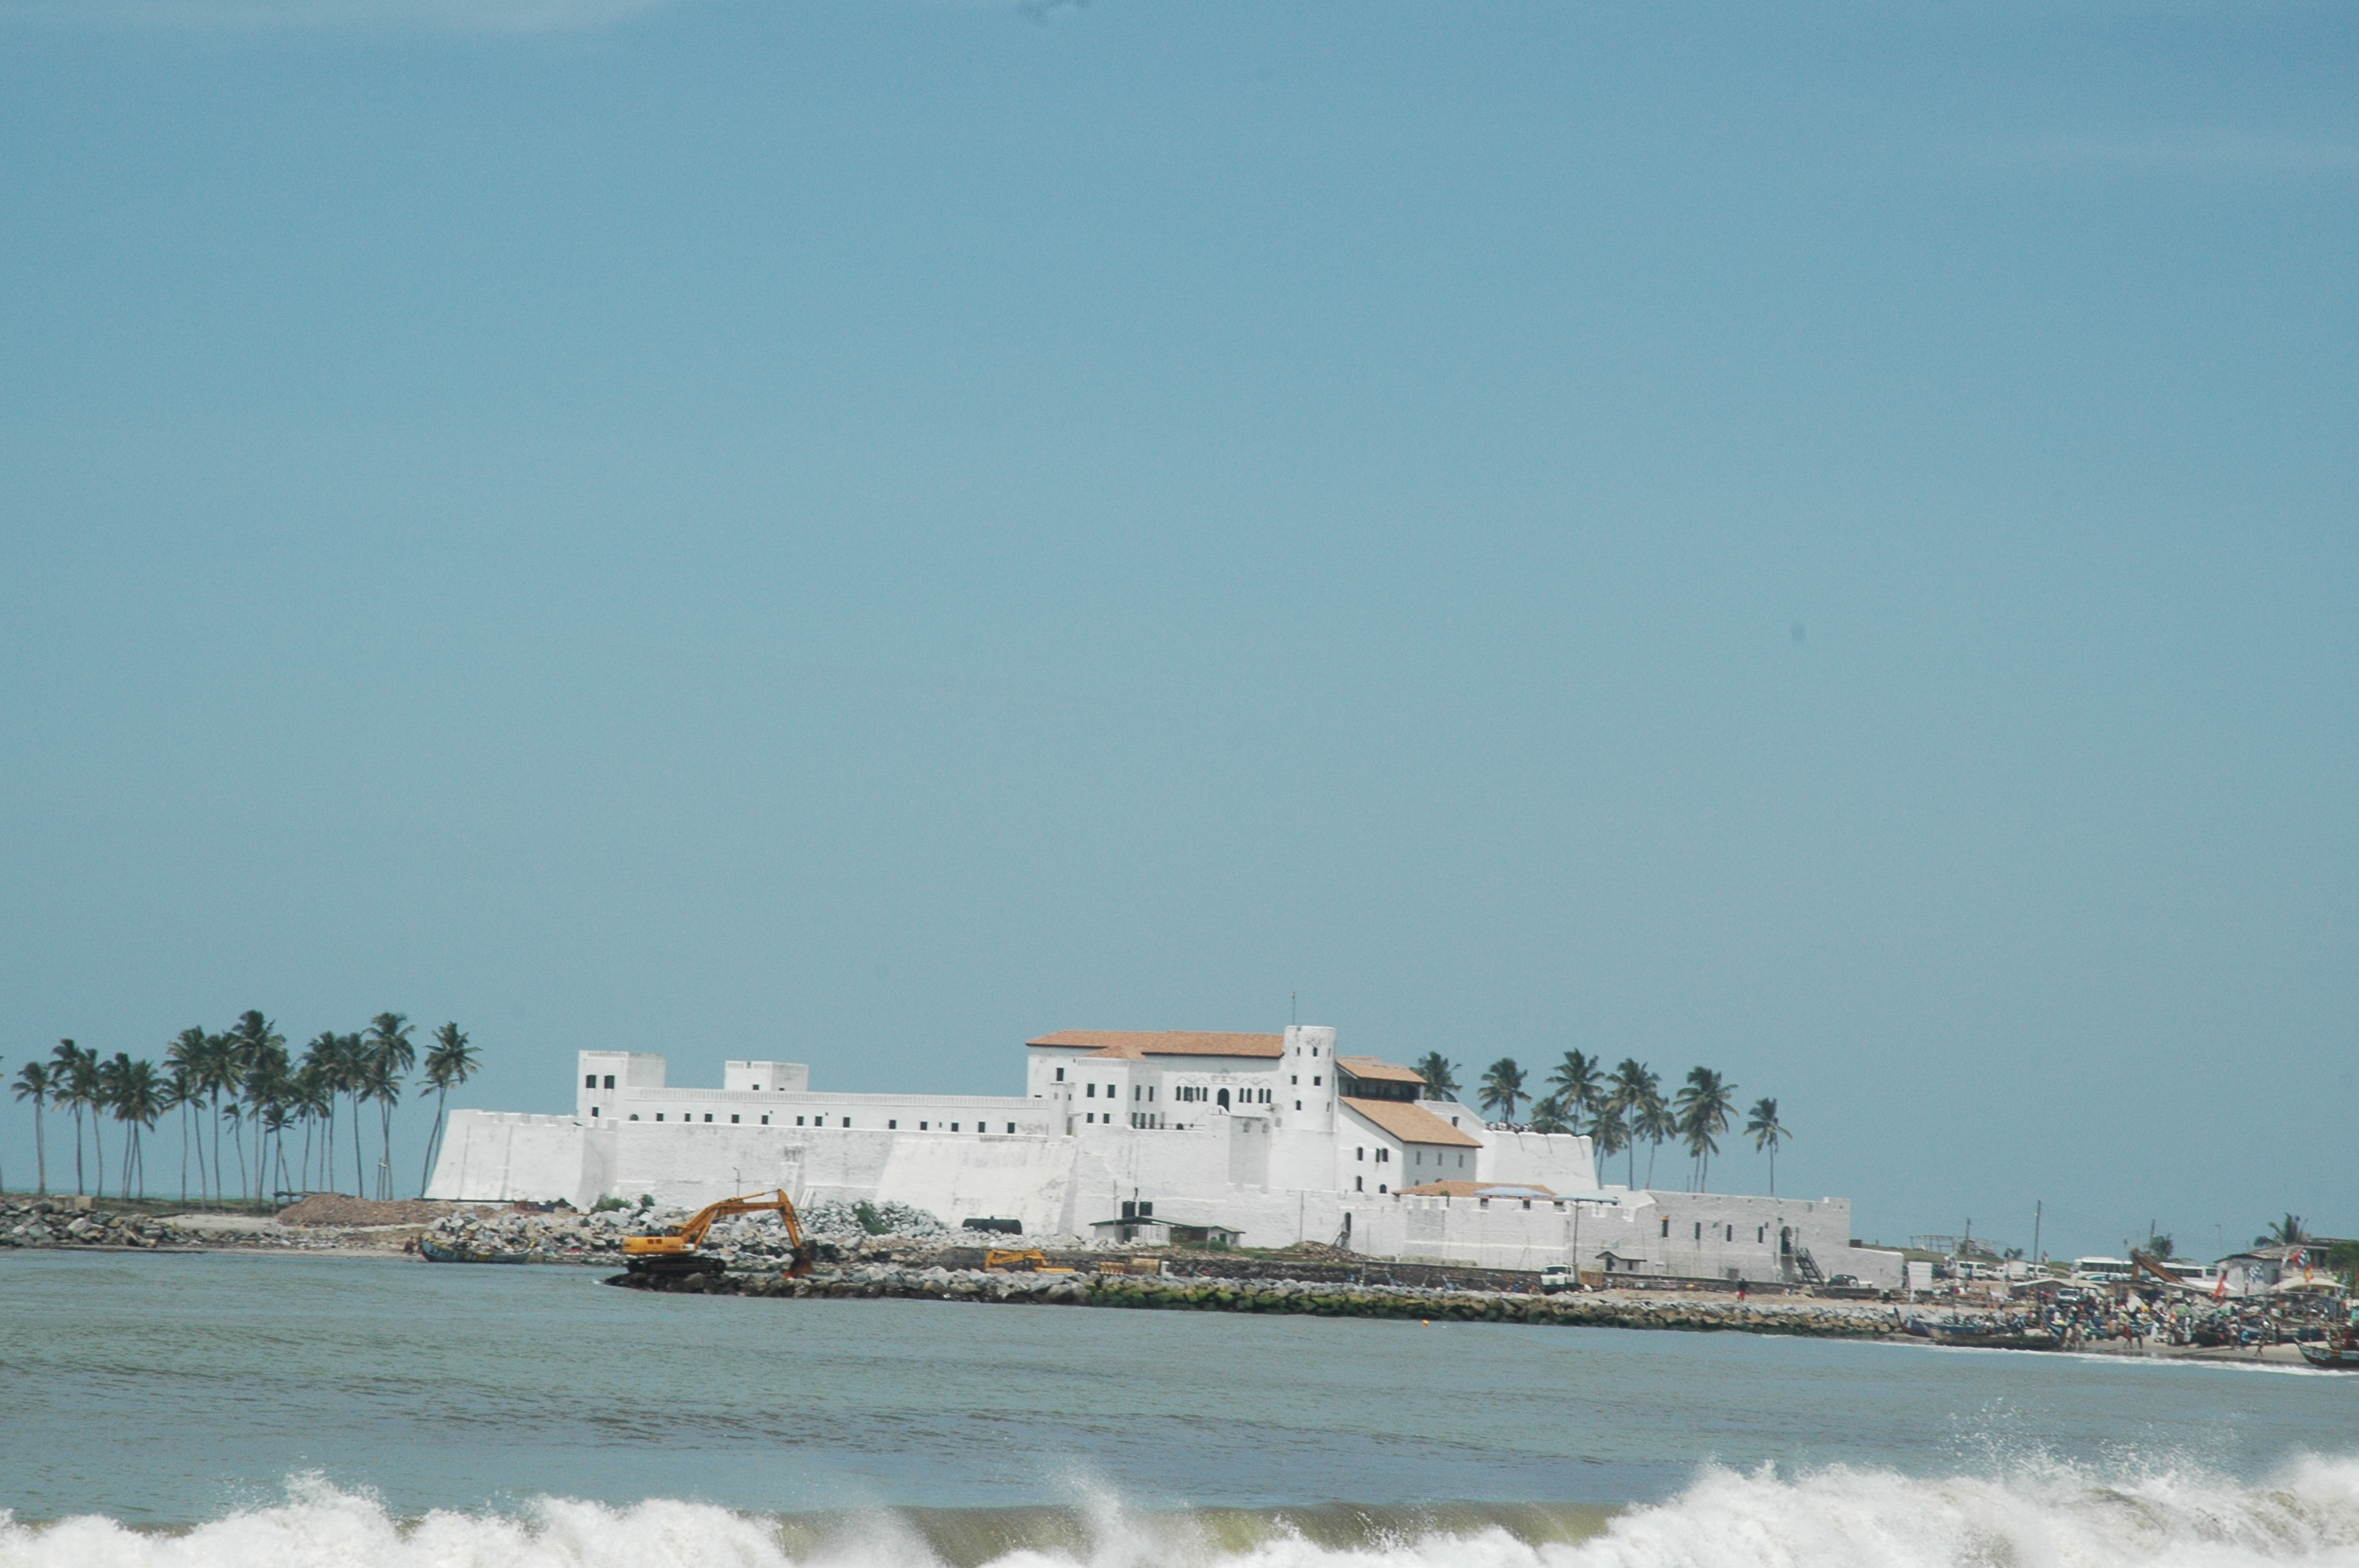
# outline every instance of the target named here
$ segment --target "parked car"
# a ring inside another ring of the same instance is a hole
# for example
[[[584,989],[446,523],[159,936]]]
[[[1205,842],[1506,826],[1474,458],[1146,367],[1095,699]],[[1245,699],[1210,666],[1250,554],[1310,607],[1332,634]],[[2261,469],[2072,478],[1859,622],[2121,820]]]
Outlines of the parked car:
[[[1545,1293],[1553,1293],[1565,1291],[1580,1290],[1581,1286],[1577,1274],[1569,1265],[1552,1265],[1542,1269],[1540,1278],[1540,1289]]]

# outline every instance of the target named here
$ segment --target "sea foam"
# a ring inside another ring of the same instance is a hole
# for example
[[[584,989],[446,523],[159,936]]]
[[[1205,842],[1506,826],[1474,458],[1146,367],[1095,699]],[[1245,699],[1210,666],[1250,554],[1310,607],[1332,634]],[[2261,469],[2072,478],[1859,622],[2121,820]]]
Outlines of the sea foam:
[[[1174,1513],[1103,1506],[1063,1515],[1060,1528],[997,1530],[998,1548],[940,1550],[943,1518],[891,1513],[779,1519],[672,1499],[620,1506],[545,1498],[518,1514],[439,1512],[398,1519],[370,1498],[303,1478],[289,1484],[288,1498],[173,1533],[140,1531],[95,1516],[30,1526],[0,1515],[0,1568],[2258,1568],[2262,1564],[2359,1568],[2359,1458],[2310,1457],[2252,1485],[2185,1470],[2099,1476],[2070,1465],[2021,1466],[2002,1475],[1913,1477],[1888,1471],[1833,1467],[1798,1475],[1707,1469],[1679,1497],[1610,1516],[1541,1508],[1335,1510]]]

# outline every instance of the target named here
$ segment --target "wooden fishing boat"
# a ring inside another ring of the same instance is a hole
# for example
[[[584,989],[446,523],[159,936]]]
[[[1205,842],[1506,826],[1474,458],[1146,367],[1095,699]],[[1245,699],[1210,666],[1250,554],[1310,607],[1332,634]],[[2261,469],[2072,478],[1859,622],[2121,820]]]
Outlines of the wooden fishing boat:
[[[2054,1350],[2060,1347],[2061,1339],[2054,1333],[2044,1330],[2010,1329],[1984,1330],[1943,1327],[1935,1325],[1930,1335],[1935,1344],[1951,1346],[2030,1350]]]
[[[2304,1342],[2297,1346],[2305,1361],[2312,1367],[2329,1370],[2359,1372],[2359,1334],[2346,1332],[2338,1342]]]

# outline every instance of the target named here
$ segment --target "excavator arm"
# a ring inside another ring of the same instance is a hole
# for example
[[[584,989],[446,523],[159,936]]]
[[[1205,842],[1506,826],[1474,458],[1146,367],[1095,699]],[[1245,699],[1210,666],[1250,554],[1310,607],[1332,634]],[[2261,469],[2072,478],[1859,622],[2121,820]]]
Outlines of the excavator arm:
[[[751,1195],[721,1200],[700,1210],[676,1230],[667,1235],[625,1238],[622,1245],[627,1266],[637,1271],[678,1271],[717,1268],[719,1260],[701,1255],[699,1249],[714,1223],[721,1218],[752,1213],[774,1212],[779,1215],[792,1248],[788,1277],[800,1277],[810,1272],[815,1250],[803,1233],[796,1209],[783,1189],[770,1195]]]

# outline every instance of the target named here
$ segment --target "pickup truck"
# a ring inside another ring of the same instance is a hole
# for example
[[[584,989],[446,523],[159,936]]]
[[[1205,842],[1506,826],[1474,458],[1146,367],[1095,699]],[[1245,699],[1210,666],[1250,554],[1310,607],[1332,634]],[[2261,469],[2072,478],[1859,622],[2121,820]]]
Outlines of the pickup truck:
[[[1552,1265],[1543,1269],[1540,1273],[1540,1289],[1544,1294],[1580,1290],[1581,1286],[1575,1271],[1569,1265]]]

